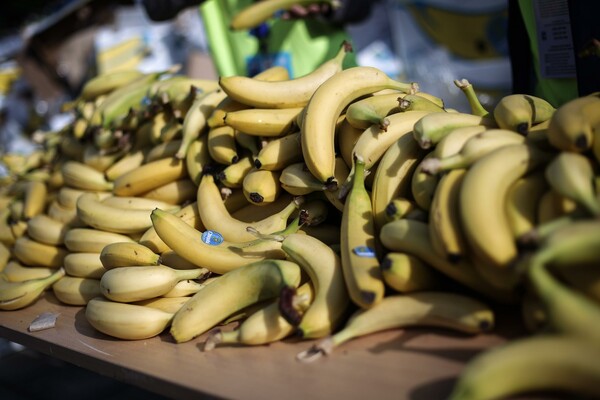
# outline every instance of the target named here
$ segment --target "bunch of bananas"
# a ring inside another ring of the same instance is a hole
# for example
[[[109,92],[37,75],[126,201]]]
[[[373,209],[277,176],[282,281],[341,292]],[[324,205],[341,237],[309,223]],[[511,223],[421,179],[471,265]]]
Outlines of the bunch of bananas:
[[[123,340],[144,339],[168,332],[177,343],[202,337],[205,351],[226,344],[260,345],[291,336],[320,340],[297,356],[300,361],[313,361],[351,339],[386,329],[413,326],[432,326],[469,334],[489,332],[495,325],[494,304],[520,305],[532,336],[479,356],[461,377],[452,396],[456,399],[485,399],[527,390],[554,388],[597,395],[598,363],[582,354],[598,352],[599,336],[589,325],[600,312],[598,305],[600,214],[600,96],[595,94],[575,99],[557,109],[539,97],[517,94],[503,97],[491,113],[479,103],[474,88],[465,80],[455,82],[469,100],[470,112],[446,109],[442,99],[419,90],[418,84],[396,81],[374,67],[341,68],[350,46],[345,42],[337,55],[307,75],[291,80],[285,69],[276,66],[254,77],[232,76],[200,81],[176,74],[176,68],[155,73],[120,71],[98,76],[85,85],[79,98],[64,107],[75,115],[74,123],[59,131],[42,134],[39,150],[28,156],[5,154],[2,159],[9,171],[0,188],[0,310],[25,308],[50,289],[63,304],[84,307],[86,318],[98,331]],[[235,330],[219,328],[235,319],[240,322]]]

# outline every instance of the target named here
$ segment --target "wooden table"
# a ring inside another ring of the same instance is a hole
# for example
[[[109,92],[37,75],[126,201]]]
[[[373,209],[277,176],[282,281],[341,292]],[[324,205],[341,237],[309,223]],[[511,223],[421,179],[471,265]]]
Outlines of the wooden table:
[[[394,399],[431,400],[446,398],[466,362],[479,352],[522,334],[523,330],[515,321],[515,310],[500,310],[496,329],[493,333],[474,337],[436,329],[411,329],[387,331],[356,339],[341,346],[330,356],[311,363],[299,363],[295,358],[297,353],[310,347],[313,341],[284,340],[267,346],[249,347],[220,346],[210,352],[202,352],[203,336],[186,343],[176,344],[167,332],[148,340],[132,341],[117,340],[98,332],[85,320],[84,307],[64,306],[49,291],[33,305],[18,311],[0,311],[0,336],[30,348],[121,381],[167,396],[180,399],[218,398],[245,399]],[[28,333],[28,325],[42,312],[60,313],[55,328]]]

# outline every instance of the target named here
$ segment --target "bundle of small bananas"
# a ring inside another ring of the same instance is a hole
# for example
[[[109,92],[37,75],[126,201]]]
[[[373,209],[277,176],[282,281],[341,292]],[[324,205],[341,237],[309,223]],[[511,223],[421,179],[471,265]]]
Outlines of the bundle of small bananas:
[[[598,318],[599,235],[600,95],[577,98],[557,109],[541,98],[519,94],[504,96],[490,113],[481,104],[468,80],[456,81],[471,105],[470,113],[445,108],[442,99],[421,91],[416,83],[398,82],[372,66],[341,68],[349,47],[345,42],[338,54],[307,75],[291,80],[285,69],[275,66],[254,77],[232,76],[202,81],[175,74],[176,68],[155,73],[122,70],[90,79],[78,99],[64,106],[75,114],[75,122],[59,132],[46,132],[37,152],[27,157],[3,156],[11,172],[1,187],[0,252],[0,310],[14,310],[28,306],[48,289],[64,304],[85,307],[86,318],[99,332],[128,341],[167,333],[178,343],[201,337],[206,351],[230,343],[258,346],[291,336],[319,341],[297,356],[301,361],[313,361],[349,340],[385,329],[426,325],[474,335],[494,329],[496,304],[520,305],[531,337],[483,354],[460,376],[454,399],[484,399],[528,390],[553,388],[597,395],[599,389],[593,382],[600,374],[595,358],[580,356],[597,352],[598,336],[589,326]],[[549,328],[556,333],[549,337],[538,333]],[[238,320],[236,329],[222,327]]]

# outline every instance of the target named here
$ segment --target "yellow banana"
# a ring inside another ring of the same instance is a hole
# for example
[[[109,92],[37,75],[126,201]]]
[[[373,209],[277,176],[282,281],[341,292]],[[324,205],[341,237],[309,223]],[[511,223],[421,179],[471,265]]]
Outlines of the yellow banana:
[[[364,186],[364,162],[358,158],[355,162],[356,167],[352,186],[346,199],[341,224],[340,248],[341,260],[348,292],[353,302],[361,308],[369,308],[380,302],[383,297],[385,288],[382,278],[376,251],[376,237],[370,197]]]
[[[103,205],[128,210],[137,210],[150,211],[155,208],[159,208],[174,212],[181,208],[175,203],[170,203],[152,198],[137,196],[116,196],[110,195],[100,200]]]
[[[279,180],[281,173],[280,171],[273,171],[254,168],[246,174],[242,183],[243,192],[248,202],[259,205],[263,205],[271,203],[277,199],[281,193],[281,187]]]
[[[101,199],[103,199],[112,195],[111,191],[94,191],[78,189],[67,186],[61,186],[57,193],[56,199],[60,204],[62,206],[69,209],[76,209],[77,199],[83,194],[89,192],[96,192]]]
[[[231,188],[241,188],[243,180],[247,173],[254,168],[254,159],[250,156],[244,156],[237,162],[233,164],[225,166],[216,176],[219,182],[225,186]],[[199,179],[198,184],[201,183]]]
[[[63,264],[65,271],[68,276],[95,279],[100,279],[103,274],[106,270],[101,262],[99,253],[90,253],[76,252],[67,254],[64,259]]]
[[[474,126],[497,127],[493,118],[484,116],[484,117],[466,113],[459,112],[455,113],[441,112],[434,112],[424,117],[415,123],[413,133],[414,137],[422,148],[427,149],[434,147],[443,137],[447,135],[453,130],[460,127]]]
[[[44,278],[33,279],[20,282],[9,282],[0,278],[0,310],[16,310],[24,308],[32,304],[53,284],[65,276],[64,269],[58,267],[53,274]]]
[[[40,267],[34,267],[25,265],[15,260],[11,260],[6,263],[4,269],[0,273],[0,278],[10,282],[20,282],[32,279],[37,279],[46,278],[56,272],[56,268]]]
[[[410,93],[402,97],[399,97],[398,102],[399,103],[398,107],[400,112],[415,111],[444,112],[446,112],[445,108],[426,98],[421,96],[417,93],[414,94]]]
[[[60,268],[63,264],[64,257],[68,254],[68,250],[62,246],[45,244],[34,240],[25,235],[16,238],[12,251],[15,258],[24,264],[31,266],[37,267]]]
[[[419,208],[426,211],[430,210],[432,200],[441,176],[434,174],[430,174],[424,169],[428,166],[428,161],[432,159],[434,153],[430,151],[430,152],[426,154],[416,166],[412,174],[410,184],[411,193],[412,197]]]
[[[187,177],[175,180],[153,189],[141,195],[141,196],[146,199],[160,202],[171,205],[168,207],[163,208],[172,212],[180,206],[173,206],[179,204],[184,204],[194,200],[196,196],[197,184]]]
[[[146,152],[142,150],[135,150],[127,153],[122,157],[105,170],[104,173],[108,181],[113,181],[123,174],[132,170],[142,165],[144,161]]]
[[[359,97],[385,89],[395,89],[401,91],[409,91],[414,88],[416,84],[408,84],[394,80],[377,68],[364,66],[357,66],[337,73],[317,88],[306,107],[301,127],[302,148],[305,162],[310,170],[316,178],[325,183],[334,182],[335,157],[334,140],[335,129],[338,118],[341,114],[343,109]]]
[[[191,181],[198,185],[200,181],[201,176],[204,172],[204,168],[209,166],[212,162],[208,149],[208,135],[201,135],[199,138],[191,143],[188,148],[188,152],[186,155],[185,162],[189,177]]]
[[[348,106],[345,113],[345,118],[349,125],[357,129],[364,130],[374,125],[378,126],[380,130],[385,130],[389,126],[390,122],[386,117],[400,111],[398,107],[398,99],[406,94],[400,92],[383,94],[371,96],[357,100]]]
[[[254,159],[260,150],[262,145],[262,141],[260,137],[254,136],[238,130],[235,130],[234,135],[235,140],[237,145],[241,150],[242,153],[248,153]]]
[[[126,303],[129,304],[136,305],[140,305],[157,309],[173,314],[179,310],[183,304],[189,300],[189,296],[185,296],[183,297],[158,297],[150,299],[138,301],[139,302]]]
[[[79,95],[79,99],[86,101],[94,100],[100,96],[108,94],[113,91],[132,82],[137,79],[143,76],[143,72],[136,69],[124,69],[107,72],[98,75],[86,81],[81,90]]]
[[[51,218],[70,227],[81,226],[86,225],[78,218],[76,207],[68,208],[62,205],[55,199],[49,203],[47,211],[47,215]]]
[[[475,126],[469,126],[456,128],[452,130],[440,140],[432,151],[434,152],[434,157],[440,159],[455,155],[460,152],[465,143],[472,137],[488,129],[487,127],[480,125]]]
[[[335,348],[350,340],[373,333],[396,328],[415,326],[430,326],[448,329],[467,334],[477,334],[489,331],[494,327],[494,313],[487,305],[473,298],[464,295],[446,292],[428,291],[416,293],[392,295],[384,297],[381,302],[369,309],[360,309],[353,314],[342,329],[331,336],[320,341],[307,351],[299,353],[297,358],[302,361],[312,361],[323,355],[330,355]]]
[[[138,340],[147,339],[158,335],[167,329],[173,317],[173,313],[148,306],[116,302],[100,297],[96,297],[88,302],[85,308],[85,316],[87,321],[98,331],[115,338],[126,340]]]
[[[365,130],[353,127],[345,117],[339,125],[335,133],[336,145],[339,150],[339,154],[343,159],[349,168],[352,166],[353,160],[353,149],[360,136]]]
[[[317,191],[322,191],[326,189],[323,184],[314,177],[307,168],[305,163],[301,161],[301,162],[292,163],[284,168],[281,172],[279,179],[282,188],[293,195],[305,195]]]
[[[298,162],[302,161],[303,156],[301,147],[300,132],[294,132],[279,138],[275,138],[268,141],[260,150],[257,156],[254,160],[254,165],[257,169],[279,171],[292,163]]]
[[[127,209],[118,207],[103,203],[95,193],[87,193],[80,196],[77,202],[77,216],[84,222],[91,227],[104,231],[117,233],[128,234],[145,231],[152,226],[150,215],[151,210],[145,209]]]
[[[547,132],[548,139],[551,145],[560,150],[576,152],[582,152],[590,149],[593,145],[593,131],[599,122],[600,110],[600,93],[597,92],[589,95],[573,99],[562,105],[555,112],[550,121]]]
[[[383,258],[380,265],[382,273],[382,277],[387,286],[400,293],[407,293],[430,290],[436,290],[441,288],[444,281],[441,275],[430,266],[417,257],[413,255],[401,252],[389,252]]]
[[[161,142],[151,147],[145,154],[144,163],[155,161],[162,158],[173,157],[182,143],[182,139],[173,139],[173,140]]]
[[[103,173],[81,162],[69,160],[63,163],[61,169],[65,185],[78,189],[94,191],[109,191],[113,189],[113,183],[107,180]]]
[[[508,191],[506,203],[506,214],[514,237],[518,240],[533,229],[538,225],[537,212],[541,197],[547,192],[548,188],[547,182],[542,171],[540,171],[526,176],[516,181]]]
[[[110,269],[105,272],[100,280],[100,284],[103,295],[110,300],[122,302],[130,302],[148,299],[160,296],[168,292],[180,281],[190,279],[195,279],[205,273],[205,269],[201,268],[189,270],[179,270],[163,265],[151,265],[147,266],[128,266]]]
[[[254,136],[277,137],[286,135],[297,129],[295,122],[303,107],[293,107],[291,108],[278,108],[274,109],[248,108],[240,110],[228,112],[224,118],[224,124],[247,134]]]
[[[351,49],[349,43],[344,42],[337,55],[325,62],[308,74],[294,79],[282,81],[266,81],[244,76],[219,77],[219,85],[229,97],[241,103],[258,108],[292,108],[305,106],[317,88],[331,77],[342,70],[342,65],[346,55]]]
[[[235,163],[239,160],[239,156],[235,136],[235,130],[231,127],[227,125],[211,128],[208,132],[208,137],[207,141],[208,151],[212,160],[220,164],[229,165]]]
[[[187,176],[187,171],[185,161],[174,158],[166,158],[146,163],[128,172],[121,175],[113,181],[114,186],[113,190],[113,194],[119,196],[136,196],[149,191],[170,182]]]
[[[243,308],[261,301],[277,297],[285,287],[297,287],[300,283],[300,267],[294,262],[283,260],[265,260],[253,263],[226,273],[217,280],[195,294],[174,316],[170,330],[171,335],[177,343],[186,342],[206,332],[224,319]]]
[[[109,269],[127,266],[146,265],[158,265],[161,261],[160,255],[156,253],[146,246],[136,242],[114,242],[103,247],[98,257],[101,264],[105,269]]]
[[[23,205],[23,218],[27,220],[37,215],[44,213],[46,208],[48,197],[48,189],[46,183],[41,181],[27,181],[27,187],[24,194]]]
[[[84,306],[92,299],[101,295],[100,280],[95,278],[76,277],[67,275],[62,278],[52,285],[52,290],[57,299],[64,304],[76,306]]]
[[[105,246],[111,243],[118,242],[133,242],[133,239],[126,235],[118,233],[110,232],[92,228],[71,228],[65,235],[64,243],[67,249],[72,252],[100,253]]]
[[[29,237],[39,242],[51,245],[62,245],[64,242],[64,237],[69,227],[65,224],[52,218],[45,214],[39,214],[27,220],[27,233]]]
[[[314,298],[308,307],[304,310],[298,310],[294,305],[294,300],[298,295],[294,289],[287,289],[282,294],[279,301],[279,306],[283,316],[286,320],[296,327],[298,336],[304,338],[319,338],[331,334],[342,322],[343,318],[351,303],[343,273],[341,259],[329,246],[318,239],[305,234],[292,234],[285,237],[282,243],[282,248],[290,258],[290,260],[295,262],[307,273],[314,288]]]
[[[536,96],[524,94],[511,94],[505,96],[500,99],[494,108],[493,115],[496,122],[501,129],[508,129],[526,136],[533,125],[549,120],[556,110],[548,101]]]

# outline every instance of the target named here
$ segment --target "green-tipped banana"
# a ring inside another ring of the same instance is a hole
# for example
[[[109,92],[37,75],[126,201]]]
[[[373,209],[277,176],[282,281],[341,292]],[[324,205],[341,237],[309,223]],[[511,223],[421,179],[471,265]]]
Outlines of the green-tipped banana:
[[[471,109],[471,114],[479,116],[486,116],[490,114],[481,103],[476,93],[472,84],[466,79],[462,79],[460,80],[454,80],[454,83],[463,93],[465,95]]]

